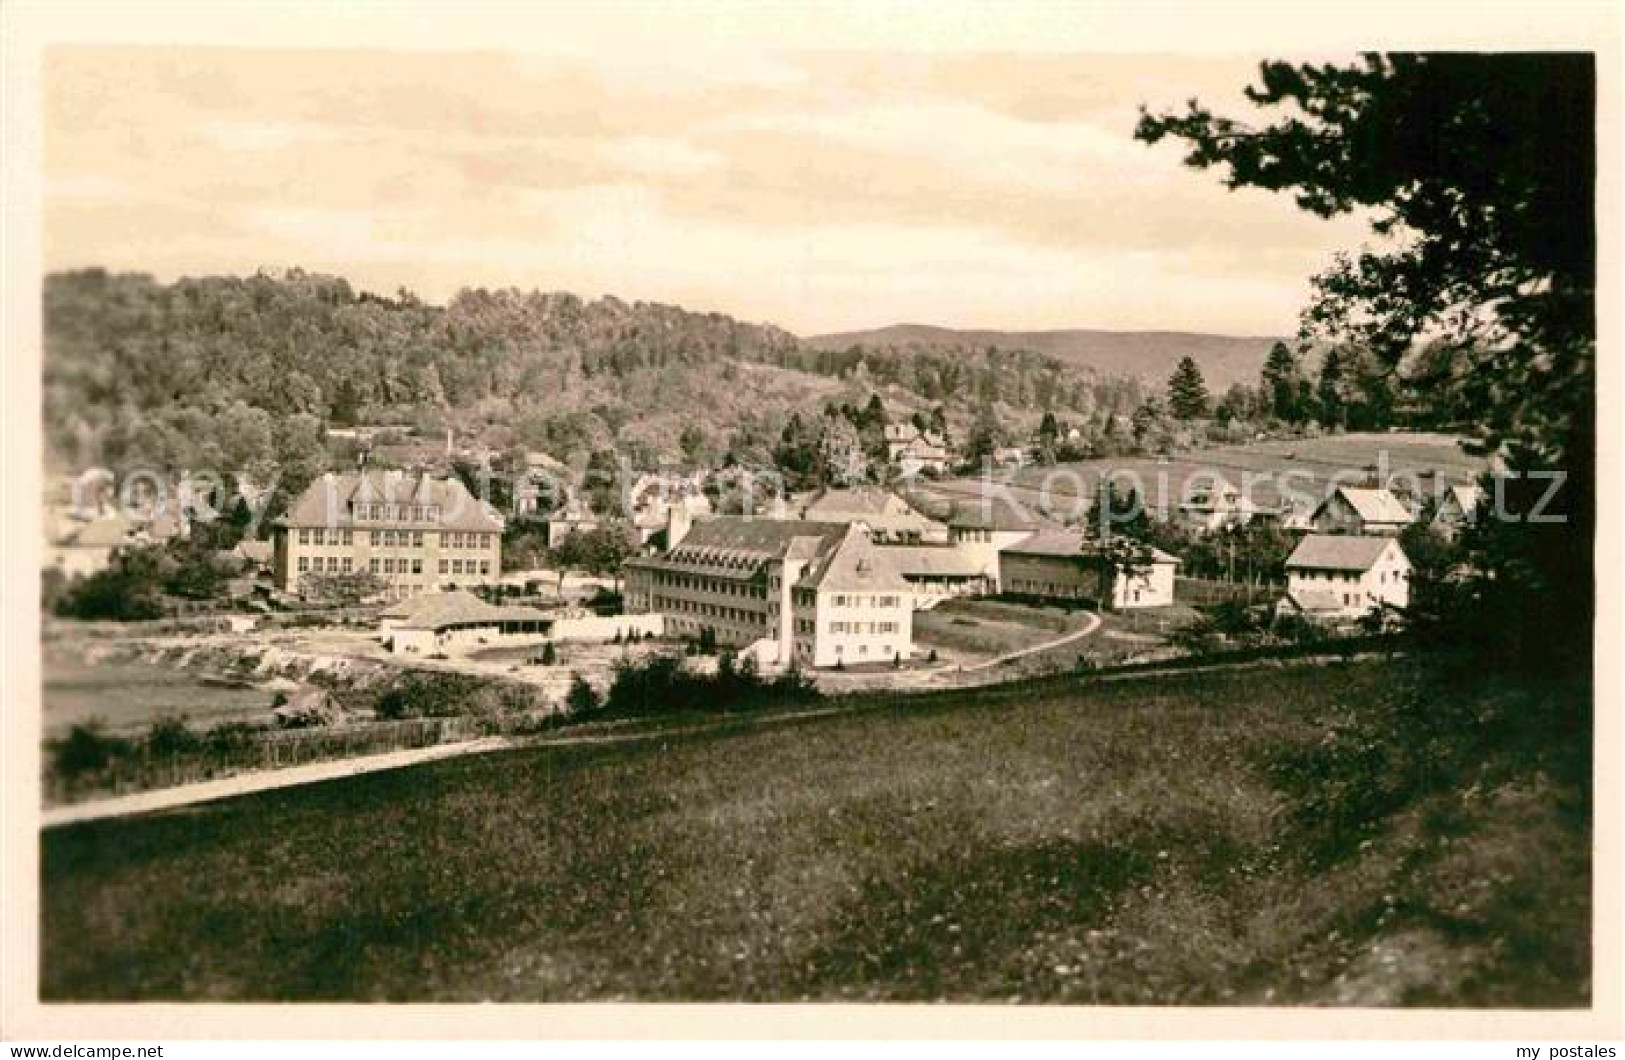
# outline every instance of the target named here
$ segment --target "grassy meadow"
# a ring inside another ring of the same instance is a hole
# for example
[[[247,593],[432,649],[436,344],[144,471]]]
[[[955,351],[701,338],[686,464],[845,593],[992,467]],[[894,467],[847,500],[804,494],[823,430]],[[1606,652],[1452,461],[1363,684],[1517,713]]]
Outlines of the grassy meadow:
[[[1390,433],[1354,433],[1313,438],[1278,439],[1204,448],[1167,457],[1115,457],[1049,467],[1033,466],[1014,471],[997,471],[992,478],[1009,496],[1039,512],[1047,511],[1057,518],[1085,515],[1101,477],[1111,475],[1118,483],[1140,482],[1144,504],[1159,511],[1178,504],[1191,486],[1210,484],[1217,475],[1238,488],[1249,487],[1247,494],[1256,504],[1273,508],[1288,492],[1321,499],[1334,478],[1346,484],[1358,484],[1365,468],[1384,462],[1392,473],[1413,476],[1431,470],[1442,484],[1472,483],[1487,468],[1484,459],[1463,453],[1455,437],[1432,433],[1394,432]],[[962,503],[982,496],[980,475],[921,485],[920,492],[945,501]]]
[[[1449,702],[1488,717],[1537,717],[1528,692],[1506,692],[1472,676],[1443,679],[1401,661],[1289,667],[1111,683],[1062,678],[924,696],[850,699],[848,713],[763,725],[748,719],[625,745],[534,747],[232,799],[169,813],[53,829],[42,836],[42,998],[49,1000],[975,1000],[1139,1004],[1584,1005],[1589,993],[1589,819],[1583,781],[1496,747],[1363,766],[1373,753],[1404,756],[1405,745],[1367,747],[1371,720],[1396,703]]]

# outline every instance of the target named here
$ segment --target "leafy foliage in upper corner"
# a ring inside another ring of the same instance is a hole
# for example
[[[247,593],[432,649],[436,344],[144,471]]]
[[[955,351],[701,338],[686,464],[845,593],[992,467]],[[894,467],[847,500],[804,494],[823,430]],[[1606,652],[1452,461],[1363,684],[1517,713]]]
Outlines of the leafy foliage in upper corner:
[[[1135,135],[1152,144],[1171,136],[1188,143],[1187,165],[1224,168],[1226,185],[1292,192],[1300,206],[1321,216],[1369,210],[1378,244],[1342,258],[1314,281],[1314,296],[1302,315],[1301,335],[1364,347],[1392,367],[1419,352],[1416,385],[1434,404],[1466,412],[1476,449],[1498,454],[1512,477],[1488,484],[1500,491],[1498,513],[1470,532],[1466,549],[1475,573],[1452,589],[1453,636],[1484,649],[1484,659],[1559,669],[1589,670],[1595,459],[1595,60],[1587,54],[1367,54],[1354,66],[1263,63],[1250,102],[1287,111],[1264,128],[1217,116],[1193,100],[1184,114],[1141,114]],[[1290,400],[1287,358],[1271,359],[1272,401]],[[1339,372],[1322,374],[1321,404],[1343,405]],[[1549,474],[1564,476],[1548,497]]]
[[[1251,103],[1294,111],[1262,129],[1216,115],[1193,100],[1183,115],[1142,114],[1135,135],[1151,144],[1172,136],[1190,144],[1187,165],[1224,168],[1226,186],[1290,191],[1300,206],[1324,217],[1368,208],[1376,235],[1393,238],[1387,246],[1344,256],[1316,281],[1316,298],[1304,313],[1304,335],[1356,340],[1396,364],[1423,334],[1442,333],[1449,347],[1470,356],[1479,370],[1455,373],[1451,380],[1480,413],[1483,444],[1529,447],[1531,458],[1559,461],[1572,444],[1570,419],[1586,414],[1593,384],[1595,253],[1595,65],[1589,54],[1427,54],[1367,55],[1354,67],[1263,62],[1258,86],[1245,89]]]

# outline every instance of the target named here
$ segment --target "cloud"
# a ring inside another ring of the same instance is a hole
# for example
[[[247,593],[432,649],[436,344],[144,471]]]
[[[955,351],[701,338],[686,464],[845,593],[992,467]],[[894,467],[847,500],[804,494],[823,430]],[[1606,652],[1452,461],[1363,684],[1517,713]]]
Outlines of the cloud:
[[[283,263],[342,271],[360,287],[410,284],[432,299],[473,284],[536,286],[694,304],[812,332],[909,319],[994,327],[1170,327],[1267,333],[1289,330],[1308,274],[1363,234],[1358,219],[1327,222],[1302,214],[1285,197],[1224,191],[1213,174],[1184,170],[1173,147],[1147,148],[1130,137],[1138,104],[1170,105],[1190,95],[1236,100],[1254,65],[1243,58],[815,53],[534,54],[90,48],[53,51],[46,68],[47,255],[51,267],[103,264],[170,275]]]

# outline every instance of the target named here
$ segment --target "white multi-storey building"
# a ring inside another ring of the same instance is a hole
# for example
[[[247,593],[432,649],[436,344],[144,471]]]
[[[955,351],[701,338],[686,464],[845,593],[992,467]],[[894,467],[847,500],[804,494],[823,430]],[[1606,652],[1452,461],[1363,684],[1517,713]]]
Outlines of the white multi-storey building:
[[[674,519],[668,530],[668,549],[660,555],[630,560],[625,566],[625,603],[628,613],[661,613],[668,633],[696,638],[709,629],[720,644],[746,650],[766,663],[820,667],[890,662],[911,656],[913,596],[910,585],[860,527],[854,524],[725,516],[698,520]]]
[[[1368,536],[1309,534],[1300,543],[1285,563],[1288,580],[1287,594],[1277,607],[1280,612],[1334,620],[1358,618],[1385,607],[1404,609],[1409,603],[1409,585],[1412,566],[1397,539],[1391,536]]]
[[[298,593],[306,576],[371,572],[386,584],[386,596],[396,599],[451,586],[491,585],[500,579],[503,520],[489,506],[475,498],[459,480],[376,470],[358,474],[326,474],[312,483],[275,524],[273,566],[276,587]]]

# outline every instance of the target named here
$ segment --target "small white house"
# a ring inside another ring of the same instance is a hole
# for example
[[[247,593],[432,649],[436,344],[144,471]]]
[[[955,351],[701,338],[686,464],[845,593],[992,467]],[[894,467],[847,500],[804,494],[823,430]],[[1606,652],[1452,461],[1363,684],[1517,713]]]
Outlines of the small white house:
[[[1356,619],[1384,607],[1403,608],[1409,604],[1410,561],[1394,537],[1311,534],[1305,537],[1286,561],[1287,595],[1278,603],[1277,612],[1329,620]]]
[[[1204,484],[1193,489],[1179,505],[1178,516],[1180,524],[1189,529],[1201,532],[1211,532],[1227,527],[1248,525],[1259,513],[1257,506],[1238,489],[1229,483],[1220,482],[1212,484]]]
[[[1381,488],[1340,486],[1317,507],[1311,517],[1313,531],[1320,534],[1396,535],[1413,521],[1413,514],[1390,490]]]

